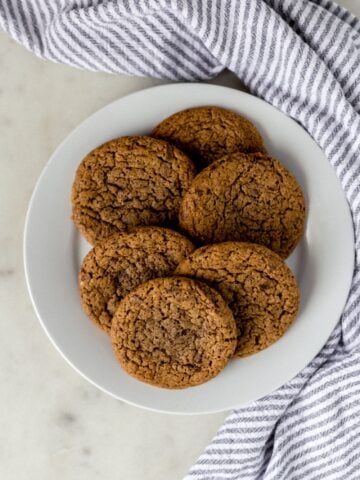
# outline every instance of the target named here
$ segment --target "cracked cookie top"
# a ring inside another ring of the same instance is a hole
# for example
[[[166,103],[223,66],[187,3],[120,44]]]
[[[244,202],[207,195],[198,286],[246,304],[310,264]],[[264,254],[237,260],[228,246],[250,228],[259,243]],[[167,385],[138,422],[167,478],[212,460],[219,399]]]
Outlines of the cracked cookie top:
[[[182,275],[203,281],[219,291],[228,304],[233,313],[238,329],[238,338],[235,356],[243,357],[260,351],[271,345],[283,335],[294,319],[299,308],[300,294],[295,278],[290,270],[279,256],[265,247],[254,244],[238,242],[227,242],[213,245],[205,246],[196,250],[180,263],[175,272],[176,275]]]
[[[79,275],[79,282],[81,302],[85,312],[92,320],[104,330],[109,332],[113,316],[120,301],[123,297],[140,284],[153,278],[171,275],[179,263],[195,249],[192,243],[177,232],[168,229],[157,227],[138,227],[128,233],[118,233],[98,242],[94,248],[87,254],[82,263]]]
[[[138,287],[125,297],[119,305],[112,322],[111,334],[113,349],[121,365],[127,373],[144,382],[164,388],[184,388],[201,384],[216,376],[225,366],[233,355],[236,344],[236,326],[232,313],[219,293],[201,282],[181,277],[170,277],[152,280]]]
[[[204,107],[190,108],[176,113],[162,121],[153,131],[151,135],[165,140],[175,145],[183,151],[201,168],[205,167],[218,158],[230,153],[238,151],[247,153],[260,151],[265,152],[265,148],[260,134],[254,124],[247,119],[229,110],[220,107],[210,106]]]
[[[281,257],[286,258],[296,246],[303,233],[305,217],[305,203],[303,194],[295,178],[279,161],[265,154],[260,153],[250,154],[234,153],[217,160],[197,175],[182,200],[179,217],[181,226],[195,239],[203,243],[213,243],[225,241],[247,241],[261,244],[278,253]]]
[[[110,141],[95,149],[86,156],[78,167],[72,189],[72,217],[81,234],[92,244],[120,231],[126,231],[134,226],[151,225],[171,226],[177,223],[178,213],[181,198],[195,175],[195,167],[188,157],[175,147],[164,141],[144,136],[128,136]]]

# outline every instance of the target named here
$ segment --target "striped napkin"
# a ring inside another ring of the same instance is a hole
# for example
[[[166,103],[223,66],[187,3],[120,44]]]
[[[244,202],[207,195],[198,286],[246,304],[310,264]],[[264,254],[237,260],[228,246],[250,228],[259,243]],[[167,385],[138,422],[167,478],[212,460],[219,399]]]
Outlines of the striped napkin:
[[[312,136],[324,151],[343,187],[352,211],[356,240],[356,251],[360,252],[360,96],[360,21],[330,0],[0,0],[0,27],[15,39],[40,57],[82,68],[117,73],[125,73],[177,80],[208,79],[227,67],[241,78],[251,91],[298,121]],[[294,379],[275,392],[245,408],[234,411],[227,419],[185,479],[218,480],[228,479],[255,480],[360,480],[360,261],[357,255],[352,286],[344,312],[326,345],[314,360]]]

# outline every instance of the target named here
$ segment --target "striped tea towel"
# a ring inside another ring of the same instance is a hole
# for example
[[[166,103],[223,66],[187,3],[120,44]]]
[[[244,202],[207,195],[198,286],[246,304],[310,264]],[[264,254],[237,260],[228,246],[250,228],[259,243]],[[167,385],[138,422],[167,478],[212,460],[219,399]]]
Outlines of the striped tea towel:
[[[325,152],[343,186],[352,211],[356,240],[356,251],[360,253],[360,88],[360,21],[331,1],[323,0],[0,0],[0,25],[8,34],[41,57],[83,68],[180,80],[206,79],[227,68],[240,77],[253,93],[263,98],[303,125]],[[206,480],[238,479],[245,480],[360,480],[360,261],[357,255],[352,287],[343,315],[323,350],[298,376],[271,395],[231,414],[186,478]]]

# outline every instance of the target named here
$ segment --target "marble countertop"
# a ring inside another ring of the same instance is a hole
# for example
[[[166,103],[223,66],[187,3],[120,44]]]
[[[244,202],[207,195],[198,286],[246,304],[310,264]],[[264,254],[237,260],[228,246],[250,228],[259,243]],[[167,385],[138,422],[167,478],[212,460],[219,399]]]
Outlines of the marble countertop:
[[[50,343],[36,318],[27,293],[22,264],[22,239],[26,210],[35,182],[53,150],[75,126],[92,113],[110,102],[133,91],[161,83],[155,80],[80,71],[69,67],[42,61],[0,33],[0,132],[0,314],[2,329],[0,340],[0,477],[4,480],[78,480],[87,479],[166,480],[181,479],[221,425],[227,413],[199,416],[174,416],[149,412],[128,405],[107,396],[78,375],[61,357]],[[228,72],[215,79],[215,83],[241,88],[240,81]],[[360,0],[343,0],[338,3],[346,6],[360,16]]]

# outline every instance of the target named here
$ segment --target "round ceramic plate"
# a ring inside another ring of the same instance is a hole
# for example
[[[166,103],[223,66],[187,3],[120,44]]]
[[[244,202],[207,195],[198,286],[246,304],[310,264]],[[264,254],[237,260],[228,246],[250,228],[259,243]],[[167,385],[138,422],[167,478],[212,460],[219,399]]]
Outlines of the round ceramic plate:
[[[83,376],[101,389],[117,398],[138,406],[164,412],[189,414],[215,412],[238,407],[266,395],[289,380],[308,364],[323,346],[338,321],[347,298],[353,272],[354,252],[352,223],[348,206],[339,183],[325,156],[310,137],[299,125],[265,102],[245,93],[224,87],[202,84],[174,84],[147,89],[117,100],[94,114],[73,131],[57,149],[46,166],[36,186],[29,207],[25,229],[24,250],[26,278],[32,302],[42,325],[54,345],[68,362]],[[288,261],[300,285],[302,297],[300,312],[292,326],[278,342],[264,351],[244,359],[232,360],[222,373],[212,380],[198,387],[172,391],[149,386],[130,377],[121,369],[112,352],[109,338],[88,319],[81,309],[77,280],[80,263],[90,247],[78,233],[71,220],[70,192],[76,168],[84,156],[91,150],[106,141],[122,135],[146,134],[165,117],[182,109],[202,105],[215,105],[231,109],[249,118],[257,125],[263,136],[269,152],[278,158],[295,175],[305,193],[307,206],[307,227],[302,241]]]

